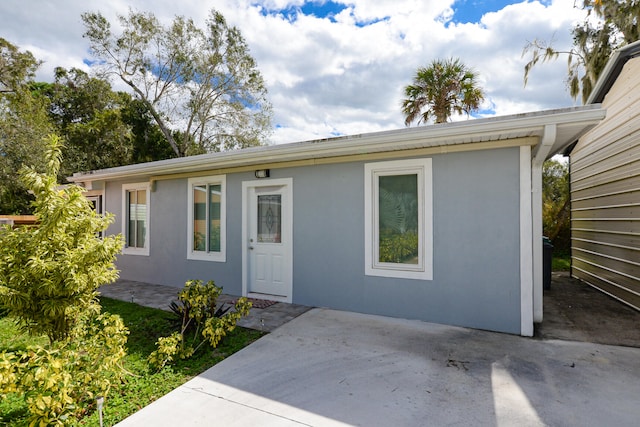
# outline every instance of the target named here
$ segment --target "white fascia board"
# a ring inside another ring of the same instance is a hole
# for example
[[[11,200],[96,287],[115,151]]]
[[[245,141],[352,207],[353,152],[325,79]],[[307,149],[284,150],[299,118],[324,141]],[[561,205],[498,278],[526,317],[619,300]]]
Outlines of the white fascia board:
[[[99,180],[132,178],[138,176],[149,176],[181,173],[207,169],[226,168],[258,165],[271,162],[281,162],[354,155],[377,152],[402,150],[467,143],[472,144],[471,140],[477,140],[489,138],[493,140],[510,139],[524,134],[542,136],[546,124],[574,124],[584,123],[585,127],[596,123],[604,117],[604,111],[597,105],[587,106],[465,121],[333,138],[328,139],[267,146],[159,161],[75,174],[68,179],[73,182],[85,182]]]

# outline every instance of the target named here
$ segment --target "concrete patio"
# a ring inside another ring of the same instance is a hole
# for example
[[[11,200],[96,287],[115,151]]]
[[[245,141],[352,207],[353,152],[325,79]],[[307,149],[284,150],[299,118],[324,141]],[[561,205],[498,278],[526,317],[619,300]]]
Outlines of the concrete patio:
[[[635,426],[640,418],[637,397],[640,393],[640,349],[558,340],[543,341],[503,334],[404,320],[323,309],[312,309],[230,357],[121,422],[118,426],[300,426],[442,426],[446,425],[527,426]]]
[[[545,322],[537,330],[534,339],[503,334],[414,321],[278,303],[262,308],[254,308],[243,326],[272,332],[118,424],[122,427],[152,425],[299,426],[336,426],[340,425],[383,426],[449,425],[538,426],[608,425],[635,426],[640,415],[637,397],[640,393],[640,314],[562,273],[554,273],[551,290],[545,292]],[[100,289],[102,295],[165,309],[178,292],[177,288],[134,282],[121,281]],[[228,303],[238,297],[223,295],[220,303]],[[610,333],[613,324],[623,332]]]

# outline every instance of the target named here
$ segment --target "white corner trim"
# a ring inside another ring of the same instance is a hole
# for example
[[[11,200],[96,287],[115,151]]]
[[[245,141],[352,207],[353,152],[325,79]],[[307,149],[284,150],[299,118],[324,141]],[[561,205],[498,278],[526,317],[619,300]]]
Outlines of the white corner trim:
[[[543,258],[542,237],[543,233],[542,220],[542,166],[533,161],[531,170],[532,180],[532,189],[531,193],[532,207],[532,243],[533,305],[533,322],[540,323],[543,319]]]
[[[524,146],[520,148],[520,267],[521,323],[520,334],[523,336],[533,336],[533,274],[532,219],[531,148]]]
[[[543,134],[539,144],[534,148],[535,155],[531,162],[531,177],[532,181],[531,185],[532,221],[532,263],[533,286],[532,290],[533,294],[533,321],[538,323],[543,321],[543,256],[542,237],[543,233],[542,220],[542,175],[543,165],[549,153],[557,140],[557,124],[547,124],[544,128]]]

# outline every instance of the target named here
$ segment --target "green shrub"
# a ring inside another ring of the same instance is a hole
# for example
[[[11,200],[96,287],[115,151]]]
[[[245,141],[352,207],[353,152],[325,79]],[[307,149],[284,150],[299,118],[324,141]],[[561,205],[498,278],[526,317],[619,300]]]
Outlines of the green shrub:
[[[235,328],[237,321],[248,314],[252,304],[244,297],[238,299],[234,306],[235,311],[230,311],[217,307],[217,300],[222,292],[222,288],[216,286],[212,280],[204,284],[199,280],[193,280],[187,282],[178,296],[179,303],[172,305],[172,311],[179,317],[180,325],[180,330],[167,337],[160,337],[156,343],[157,348],[148,358],[150,365],[159,370],[166,365],[178,359],[185,359],[190,357],[194,354],[206,343],[215,348],[224,337]]]
[[[103,217],[97,214],[83,194],[83,189],[74,185],[61,187],[56,183],[61,160],[59,138],[51,136],[46,154],[47,164],[45,173],[38,173],[33,169],[25,168],[20,171],[21,180],[35,196],[33,206],[38,222],[36,226],[0,230],[0,304],[21,328],[33,336],[47,335],[50,344],[0,354],[0,396],[9,395],[22,397],[28,406],[30,426],[64,425],[87,410],[97,395],[106,395],[112,385],[119,383],[123,370],[118,366],[125,354],[127,330],[119,317],[102,313],[97,297],[97,289],[100,285],[114,281],[117,277],[114,261],[122,246],[121,236],[98,237],[114,218],[109,215]]]
[[[47,169],[45,173],[38,173],[33,169],[25,168],[20,171],[21,180],[35,196],[34,212],[38,220],[37,226],[12,229],[3,228],[0,233],[0,302],[28,333],[35,335],[47,334],[51,342],[65,339],[81,314],[88,311],[99,312],[96,289],[101,285],[112,282],[118,277],[114,263],[115,257],[122,249],[122,236],[97,237],[114,220],[112,215],[100,216],[94,211],[89,201],[84,197],[82,188],[75,185],[61,187],[56,183],[61,160],[59,138],[51,136],[47,153]]]
[[[379,251],[379,262],[400,263],[406,263],[417,257],[418,253],[418,234],[415,232],[406,232],[401,234],[397,233],[390,233],[380,236]]]
[[[74,328],[64,340],[59,340],[47,346],[33,346],[23,351],[8,352],[0,354],[0,396],[15,395],[22,397],[26,402],[29,412],[29,425],[37,426],[66,425],[76,418],[85,414],[94,402],[97,396],[106,396],[113,385],[119,383],[124,372],[120,365],[125,355],[125,345],[128,332],[119,316],[106,313],[98,314],[90,312],[79,318]]]

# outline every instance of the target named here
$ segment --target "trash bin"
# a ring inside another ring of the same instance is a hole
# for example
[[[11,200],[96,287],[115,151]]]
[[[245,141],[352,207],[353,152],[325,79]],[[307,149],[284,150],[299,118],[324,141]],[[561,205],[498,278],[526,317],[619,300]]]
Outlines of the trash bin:
[[[543,287],[545,290],[549,290],[551,286],[552,257],[553,247],[549,238],[543,235]]]

